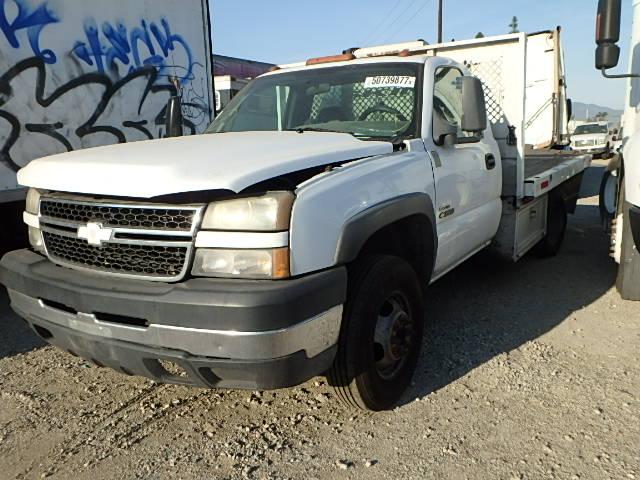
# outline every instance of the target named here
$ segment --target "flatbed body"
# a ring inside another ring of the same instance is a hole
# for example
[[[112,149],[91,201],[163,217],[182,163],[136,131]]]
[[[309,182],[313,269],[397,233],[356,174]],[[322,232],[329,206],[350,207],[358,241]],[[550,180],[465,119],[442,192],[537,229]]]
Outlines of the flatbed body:
[[[548,192],[562,183],[584,171],[590,165],[592,157],[590,155],[580,154],[569,151],[543,150],[530,150],[526,152],[524,160],[525,170],[525,187],[524,191],[525,197],[531,197],[536,198]]]

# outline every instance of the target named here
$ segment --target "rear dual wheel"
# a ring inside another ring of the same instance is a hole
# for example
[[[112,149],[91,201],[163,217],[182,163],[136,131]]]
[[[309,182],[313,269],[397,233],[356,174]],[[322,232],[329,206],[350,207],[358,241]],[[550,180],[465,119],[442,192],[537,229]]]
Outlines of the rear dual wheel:
[[[561,196],[550,194],[548,201],[547,216],[547,232],[545,236],[532,250],[533,254],[540,258],[546,258],[555,256],[559,251],[564,240],[568,221],[567,217],[567,213],[564,201]]]
[[[374,411],[386,410],[394,406],[409,385],[416,367],[421,347],[424,327],[424,312],[422,290],[416,273],[405,260],[394,256],[377,255],[364,258],[355,264],[350,272],[349,290],[336,359],[328,376],[340,399],[349,406]]]

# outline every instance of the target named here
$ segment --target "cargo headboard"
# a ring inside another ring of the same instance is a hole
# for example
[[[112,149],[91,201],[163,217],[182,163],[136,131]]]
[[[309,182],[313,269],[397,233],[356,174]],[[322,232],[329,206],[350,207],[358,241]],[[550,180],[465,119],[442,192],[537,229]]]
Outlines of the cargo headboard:
[[[450,58],[465,65],[473,75],[478,77],[483,83],[488,116],[491,123],[494,136],[499,144],[503,163],[503,195],[521,198],[524,194],[525,113],[526,89],[526,63],[527,37],[525,33],[507,35],[434,45],[424,47],[428,54]]]

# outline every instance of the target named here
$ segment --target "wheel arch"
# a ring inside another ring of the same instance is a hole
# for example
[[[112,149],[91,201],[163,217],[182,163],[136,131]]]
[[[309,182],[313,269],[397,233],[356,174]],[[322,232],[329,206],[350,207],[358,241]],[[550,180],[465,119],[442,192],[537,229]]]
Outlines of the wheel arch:
[[[431,197],[425,193],[412,193],[385,201],[368,208],[350,218],[343,228],[339,237],[335,255],[335,264],[349,264],[364,254],[393,254],[406,259],[412,266],[420,278],[429,281],[432,275],[438,246],[435,213]]]

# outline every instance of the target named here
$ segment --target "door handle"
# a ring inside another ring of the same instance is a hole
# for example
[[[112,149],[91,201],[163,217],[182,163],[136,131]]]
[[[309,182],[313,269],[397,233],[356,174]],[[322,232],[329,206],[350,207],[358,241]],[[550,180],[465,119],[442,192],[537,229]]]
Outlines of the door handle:
[[[489,154],[485,155],[485,161],[487,169],[490,170],[494,169],[496,166],[496,160],[494,155],[492,154]]]

